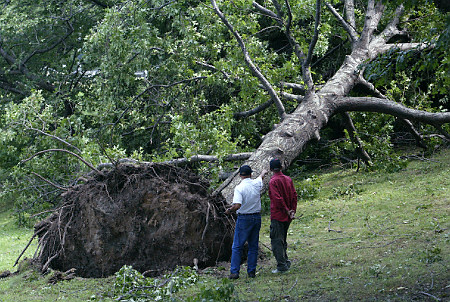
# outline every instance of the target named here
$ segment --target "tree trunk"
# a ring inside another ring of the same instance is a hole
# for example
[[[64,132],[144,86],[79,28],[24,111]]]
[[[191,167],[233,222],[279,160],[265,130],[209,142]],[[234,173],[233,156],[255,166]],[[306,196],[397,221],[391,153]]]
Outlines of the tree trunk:
[[[326,83],[320,90],[315,91],[314,84],[308,85],[308,91],[303,100],[293,113],[282,116],[282,122],[272,131],[267,134],[258,148],[245,163],[251,166],[255,172],[253,176],[257,176],[263,169],[269,169],[269,161],[276,156],[283,162],[283,168],[287,168],[291,163],[303,150],[307,142],[314,138],[320,139],[319,131],[323,128],[334,114],[349,111],[367,111],[384,113],[407,119],[420,121],[440,127],[443,123],[450,123],[450,113],[430,113],[409,108],[385,98],[356,97],[348,97],[349,93],[357,82],[362,80],[363,66],[381,54],[392,49],[406,50],[424,48],[426,44],[408,43],[388,44],[389,39],[400,32],[397,28],[400,16],[403,12],[403,4],[398,7],[392,20],[379,35],[373,35],[384,11],[384,6],[381,1],[370,0],[367,7],[366,16],[363,30],[359,35],[355,32],[352,18],[349,25],[330,4],[326,5],[339,20],[347,31],[352,41],[352,52],[345,59],[339,70]],[[240,179],[236,170],[214,193],[222,193],[228,203],[232,202],[234,188],[239,183]],[[223,15],[212,0],[218,14],[231,31],[234,31]],[[305,84],[308,78],[305,73],[309,74],[309,64],[305,65],[303,69]],[[348,5],[347,13],[352,17],[353,5]],[[238,34],[234,32],[239,41],[244,52],[245,47]],[[265,182],[266,186],[270,177],[266,177]],[[259,72],[259,79],[265,79]],[[271,87],[266,81],[264,87]],[[254,65],[248,64],[251,70]],[[247,54],[247,62],[251,60]],[[279,98],[271,96],[272,100]],[[273,89],[267,91],[274,93]],[[352,4],[353,0],[347,3]]]
[[[246,162],[255,171],[253,176],[257,176],[264,169],[269,170],[269,161],[275,157],[279,158],[282,162],[284,167],[288,167],[295,158],[301,153],[307,142],[315,138],[320,140],[319,130],[326,125],[330,117],[334,114],[333,103],[328,101],[328,98],[314,93],[307,96],[304,100],[292,114],[287,115],[285,119],[272,131],[265,136],[262,143]],[[232,202],[234,187],[239,183],[240,179],[238,173],[234,173],[217,189],[215,193],[221,192],[229,204]],[[267,186],[269,177],[264,180]]]

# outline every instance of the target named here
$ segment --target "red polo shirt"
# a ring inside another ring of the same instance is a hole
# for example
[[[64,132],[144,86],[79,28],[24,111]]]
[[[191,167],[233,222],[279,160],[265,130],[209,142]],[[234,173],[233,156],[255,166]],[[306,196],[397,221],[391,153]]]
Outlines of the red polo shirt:
[[[271,219],[277,220],[283,222],[291,221],[288,213],[290,209],[296,211],[297,207],[297,195],[292,179],[288,176],[284,175],[281,171],[274,173],[269,182],[269,192],[271,215]]]

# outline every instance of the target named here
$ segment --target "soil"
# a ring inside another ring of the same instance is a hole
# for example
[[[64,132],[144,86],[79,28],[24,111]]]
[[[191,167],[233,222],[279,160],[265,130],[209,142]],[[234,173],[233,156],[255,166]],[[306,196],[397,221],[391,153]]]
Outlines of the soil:
[[[35,233],[39,238],[39,249],[35,258],[45,271],[49,268],[61,271],[75,269],[78,276],[87,277],[102,277],[112,275],[124,265],[130,265],[135,269],[148,275],[158,275],[179,265],[193,265],[197,260],[200,268],[214,265],[220,261],[230,261],[234,222],[224,214],[225,201],[220,194],[213,197],[209,194],[209,183],[188,170],[168,165],[156,164],[138,166],[121,164],[112,170],[96,176],[64,193],[62,206],[48,218],[35,225]]]

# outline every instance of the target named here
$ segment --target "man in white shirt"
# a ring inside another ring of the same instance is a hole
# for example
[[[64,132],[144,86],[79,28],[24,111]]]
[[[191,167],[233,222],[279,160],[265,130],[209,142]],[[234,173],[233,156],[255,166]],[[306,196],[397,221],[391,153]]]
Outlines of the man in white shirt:
[[[235,230],[232,248],[232,253],[229,279],[238,279],[239,275],[241,260],[241,256],[245,242],[248,242],[248,248],[247,269],[248,277],[255,278],[258,253],[259,234],[261,226],[261,199],[260,194],[263,187],[263,182],[262,180],[268,171],[264,169],[256,179],[251,179],[252,169],[247,165],[242,165],[239,170],[241,180],[240,184],[235,187],[232,206],[225,211],[226,215],[236,211],[238,215],[236,222]]]

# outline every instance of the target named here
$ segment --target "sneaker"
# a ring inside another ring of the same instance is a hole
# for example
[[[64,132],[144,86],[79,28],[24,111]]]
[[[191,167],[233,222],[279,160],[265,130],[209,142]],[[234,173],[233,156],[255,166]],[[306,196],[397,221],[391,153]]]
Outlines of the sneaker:
[[[284,270],[274,269],[276,270],[272,270],[273,275],[274,274],[283,273],[287,271],[288,270]]]
[[[248,272],[248,277],[251,278],[255,278],[256,274],[254,271],[252,272]]]
[[[239,278],[239,274],[232,274],[234,273],[230,274],[228,278],[231,279],[238,279]]]

